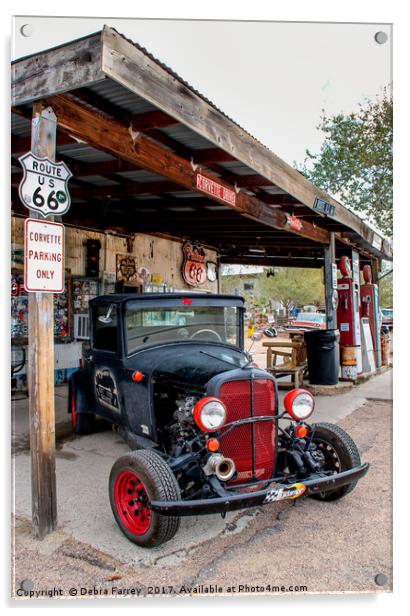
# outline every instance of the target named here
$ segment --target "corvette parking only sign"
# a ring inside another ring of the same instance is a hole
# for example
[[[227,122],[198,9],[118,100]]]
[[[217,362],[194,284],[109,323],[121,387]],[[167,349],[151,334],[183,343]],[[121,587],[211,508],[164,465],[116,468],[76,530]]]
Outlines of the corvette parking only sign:
[[[27,292],[40,292],[59,293],[63,292],[65,284],[64,275],[64,226],[59,223],[42,221],[35,219],[26,219],[24,227],[24,253],[25,257],[24,280],[24,287]]]
[[[23,178],[19,186],[19,195],[23,204],[31,210],[37,211],[45,218],[51,215],[64,215],[68,210],[71,203],[70,196],[68,190],[68,181],[73,175],[64,162],[55,162],[48,159],[35,156],[31,151],[18,158],[23,168],[24,174]]]

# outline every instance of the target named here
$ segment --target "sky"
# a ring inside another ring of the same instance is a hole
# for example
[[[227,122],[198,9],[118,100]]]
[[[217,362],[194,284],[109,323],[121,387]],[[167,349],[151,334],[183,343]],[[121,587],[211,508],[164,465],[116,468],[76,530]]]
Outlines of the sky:
[[[317,128],[323,108],[329,114],[348,113],[356,109],[359,102],[367,97],[372,99],[391,83],[391,52],[392,34],[390,25],[362,24],[216,21],[187,20],[37,17],[15,17],[13,25],[12,52],[13,58],[18,58],[97,31],[107,24],[148,49],[151,53],[169,66],[229,116],[288,163],[303,162],[306,148],[315,153],[319,151],[324,135]],[[379,45],[374,38],[375,32],[384,31],[389,38],[385,44]]]

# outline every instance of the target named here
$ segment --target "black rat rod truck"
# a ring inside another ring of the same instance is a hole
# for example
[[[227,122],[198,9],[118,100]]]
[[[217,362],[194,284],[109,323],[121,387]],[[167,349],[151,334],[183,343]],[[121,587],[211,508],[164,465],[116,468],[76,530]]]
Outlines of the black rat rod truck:
[[[251,357],[244,349],[244,301],[236,296],[196,294],[102,295],[90,301],[90,343],[84,344],[82,367],[72,375],[69,386],[69,405],[74,433],[83,434],[92,432],[95,416],[111,421],[132,450],[115,461],[109,480],[109,497],[114,516],[122,532],[137,545],[151,547],[172,539],[178,529],[181,516],[227,512],[307,495],[326,501],[339,499],[349,493],[368,469],[368,464],[361,464],[359,452],[354,442],[341,428],[327,423],[306,424],[314,409],[314,397],[304,389],[291,390],[285,397],[283,413],[278,407],[277,384],[270,374],[255,367]]]

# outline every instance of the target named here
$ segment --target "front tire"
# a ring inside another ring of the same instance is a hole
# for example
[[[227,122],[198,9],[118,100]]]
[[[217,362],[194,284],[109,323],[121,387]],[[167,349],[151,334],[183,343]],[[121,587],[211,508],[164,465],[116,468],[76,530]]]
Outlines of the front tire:
[[[311,425],[314,430],[313,441],[324,456],[324,466],[322,470],[340,472],[348,470],[361,464],[360,454],[356,445],[350,436],[339,426],[324,422]],[[349,494],[356,486],[358,480],[334,490],[311,495],[311,498],[323,501],[335,501]]]
[[[148,450],[138,450],[123,455],[113,465],[109,480],[109,494],[111,507],[117,523],[122,531],[129,540],[142,547],[152,547],[157,546],[173,538],[179,528],[181,518],[174,516],[163,516],[148,508],[151,500],[171,501],[180,499],[180,491],[176,478],[168,465],[156,452]]]

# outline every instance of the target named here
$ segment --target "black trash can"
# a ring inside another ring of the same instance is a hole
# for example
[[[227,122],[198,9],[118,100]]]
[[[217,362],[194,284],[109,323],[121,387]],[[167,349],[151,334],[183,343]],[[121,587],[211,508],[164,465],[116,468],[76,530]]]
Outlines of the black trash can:
[[[304,334],[306,345],[309,376],[309,380],[310,384],[325,385],[335,385],[338,383],[340,359],[339,358],[339,341],[340,337],[339,330],[335,329],[321,330],[308,331]]]

